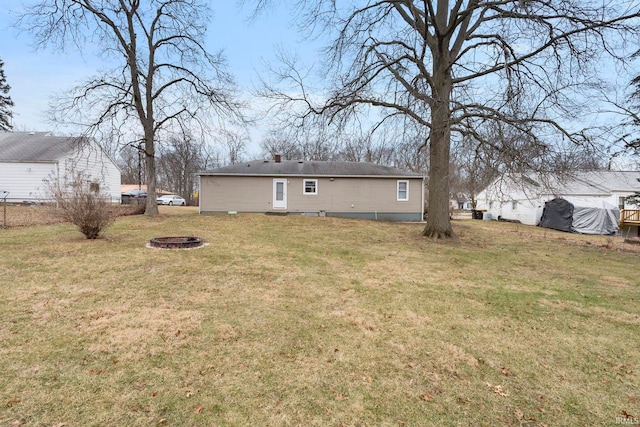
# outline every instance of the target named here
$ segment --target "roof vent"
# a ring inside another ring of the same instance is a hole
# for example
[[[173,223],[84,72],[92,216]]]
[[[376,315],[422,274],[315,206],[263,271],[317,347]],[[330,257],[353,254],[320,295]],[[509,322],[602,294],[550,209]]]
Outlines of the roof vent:
[[[299,164],[303,164],[305,162],[301,161],[298,161]]]

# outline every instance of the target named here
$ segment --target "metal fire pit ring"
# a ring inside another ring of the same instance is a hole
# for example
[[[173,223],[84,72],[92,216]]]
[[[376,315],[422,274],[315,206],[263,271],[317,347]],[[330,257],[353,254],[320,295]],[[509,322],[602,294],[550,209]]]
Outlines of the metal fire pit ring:
[[[186,249],[199,247],[204,244],[204,239],[200,237],[192,236],[171,236],[167,237],[155,237],[150,240],[149,244],[151,247],[165,249]]]

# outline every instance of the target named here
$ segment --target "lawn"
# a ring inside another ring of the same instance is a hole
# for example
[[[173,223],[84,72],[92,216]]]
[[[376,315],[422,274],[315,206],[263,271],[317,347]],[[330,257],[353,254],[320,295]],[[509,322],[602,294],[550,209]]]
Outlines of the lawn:
[[[162,207],[160,217],[123,216],[96,241],[88,241],[68,223],[0,229],[0,344],[0,426],[480,426],[511,425],[552,426],[637,424],[640,417],[640,251],[615,237],[579,236],[515,224],[471,220],[453,222],[459,240],[448,244],[419,237],[423,225],[297,216],[234,215],[200,216],[191,208]],[[195,250],[164,250],[145,247],[151,237],[170,235],[201,235],[209,245]]]

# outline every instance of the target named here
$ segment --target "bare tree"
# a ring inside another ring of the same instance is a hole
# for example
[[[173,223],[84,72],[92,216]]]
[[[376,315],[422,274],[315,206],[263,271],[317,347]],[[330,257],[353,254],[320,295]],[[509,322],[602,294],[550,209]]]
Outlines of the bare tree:
[[[201,153],[202,157],[202,170],[208,170],[220,167],[224,165],[224,158],[225,156],[219,148],[213,146],[208,144],[205,144],[201,147],[202,151]]]
[[[640,137],[638,131],[640,128],[640,75],[633,77],[629,85],[631,91],[623,102],[616,102],[608,99],[609,103],[614,106],[616,113],[622,116],[621,122],[606,126],[609,132],[613,131],[618,136],[619,140],[622,144],[621,151],[614,155],[618,155],[624,152],[628,152],[636,157],[640,157]],[[637,59],[640,55],[640,49],[632,57]]]
[[[550,143],[534,138],[527,132],[522,132],[519,128],[495,121],[479,121],[473,128],[473,132],[467,133],[461,141],[457,141],[452,148],[452,159],[456,169],[456,176],[452,176],[452,182],[456,182],[455,188],[466,195],[474,209],[476,205],[476,195],[500,175],[509,173],[524,175],[535,173],[541,179],[551,175],[561,180],[569,177],[580,171],[602,169],[604,166],[600,160],[593,144],[576,144],[572,141]],[[523,189],[527,187],[527,183],[523,181]]]
[[[54,116],[58,121],[86,126],[88,133],[95,133],[106,128],[108,133],[118,133],[124,142],[142,147],[144,155],[148,194],[145,213],[150,216],[158,213],[156,198],[156,144],[164,130],[188,134],[195,125],[205,129],[218,118],[239,119],[241,106],[234,98],[234,82],[225,69],[225,62],[221,53],[211,54],[205,48],[204,37],[211,14],[207,2],[199,0],[104,0],[97,2],[90,0],[40,0],[21,15],[18,25],[35,36],[39,47],[53,46],[80,48],[86,45],[96,46],[104,56],[119,64],[117,68],[107,71],[75,87],[54,109]]]
[[[0,131],[4,131],[12,129],[12,124],[9,120],[14,116],[10,108],[14,106],[14,103],[11,98],[8,94],[11,87],[7,84],[5,75],[4,70],[4,62],[0,59]]]
[[[246,153],[247,145],[249,141],[249,137],[241,132],[234,130],[223,130],[221,133],[222,144],[226,147],[228,156],[228,164],[235,164],[243,160],[244,156]]]
[[[368,114],[374,128],[392,117],[400,115],[422,127],[427,138],[415,142],[429,147],[429,216],[423,235],[435,238],[453,237],[449,216],[450,157],[452,141],[464,142],[467,135],[486,144],[474,130],[479,121],[493,121],[528,136],[509,150],[521,149],[525,143],[535,144],[534,152],[543,155],[554,152],[543,148],[563,139],[576,144],[587,144],[589,135],[576,125],[589,107],[589,91],[600,84],[598,64],[604,57],[624,60],[625,44],[638,39],[638,6],[636,1],[556,0],[390,0],[337,2],[333,0],[297,0],[297,5],[302,11],[302,28],[317,30],[330,40],[326,50],[328,57],[320,74],[327,77],[330,87],[321,94],[306,81],[307,73],[297,67],[294,60],[288,58],[262,93],[280,105],[280,109],[302,124],[314,114],[324,114],[342,125]],[[256,0],[258,9],[275,0]],[[380,115],[369,114],[374,108]]]
[[[368,134],[358,134],[356,135],[348,135],[341,139],[338,149],[338,157],[345,161],[360,162],[366,162],[388,166],[395,166],[396,152],[394,141],[388,141],[383,138],[374,139],[374,135]]]
[[[483,136],[480,141],[469,134],[452,147],[452,167],[454,171],[451,175],[451,187],[456,194],[464,194],[475,210],[477,202],[476,195],[500,174],[512,170],[519,169],[516,164],[533,153],[522,153],[518,150],[503,150],[504,147],[515,147],[518,136],[514,135],[508,136],[500,133],[496,128],[491,126],[491,122],[488,129],[477,128],[475,133]],[[509,153],[515,154],[515,158],[509,159]],[[486,144],[482,141],[491,141],[491,144]],[[525,168],[528,166],[520,164]]]
[[[302,126],[284,127],[272,132],[261,142],[262,152],[263,155],[272,157],[277,154],[281,155],[283,159],[298,160],[322,160],[320,161],[332,160],[338,157],[338,141],[339,135],[335,133],[335,129],[328,128],[321,119],[317,120],[308,120],[306,126]]]
[[[120,149],[117,163],[121,171],[121,180],[123,184],[138,184],[141,186],[146,180],[146,173],[143,160],[143,147],[138,147],[130,145],[126,145]]]
[[[276,155],[280,155],[283,160],[302,160],[302,155],[298,147],[297,143],[281,131],[271,131],[260,143],[262,157],[263,156],[268,159],[273,159]]]
[[[158,183],[165,189],[175,192],[187,200],[188,205],[194,203],[194,194],[197,189],[197,173],[201,170],[205,169],[205,156],[206,148],[203,142],[198,142],[192,137],[183,140],[177,137],[170,138],[168,147],[164,147],[161,151],[159,162],[159,174]]]

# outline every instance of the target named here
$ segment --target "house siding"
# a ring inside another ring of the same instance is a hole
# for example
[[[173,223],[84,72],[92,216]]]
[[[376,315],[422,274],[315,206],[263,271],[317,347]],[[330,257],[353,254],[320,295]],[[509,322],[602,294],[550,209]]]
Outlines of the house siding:
[[[9,191],[7,201],[12,202],[18,202],[29,201],[36,202],[47,198],[46,186],[43,180],[53,177],[57,177],[58,162],[36,163],[8,162],[4,162],[0,164],[0,191]]]
[[[273,179],[280,178],[287,180],[287,212],[303,214],[325,212],[327,216],[335,216],[380,219],[411,220],[420,220],[422,215],[423,195],[422,178],[399,178],[337,177],[333,178],[316,176],[295,177],[262,176],[258,177],[246,176],[211,176],[203,175],[200,181],[200,212],[205,213],[216,213],[232,211],[243,212],[272,212],[273,190]],[[397,180],[409,181],[409,201],[397,201]],[[303,183],[305,179],[317,179],[317,195],[305,195],[303,191]]]
[[[101,191],[107,194],[113,203],[119,203],[121,198],[120,187],[120,171],[113,161],[94,143],[82,149],[73,151],[59,160],[43,162],[22,162],[18,161],[0,162],[0,191],[9,191],[7,201],[14,202],[31,201],[35,202],[50,201],[50,196],[47,190],[45,180],[56,179],[65,180],[65,176],[71,177],[70,171],[74,170],[85,173],[91,178],[100,183]]]
[[[624,198],[635,194],[635,192],[633,191],[615,191],[617,192],[613,192],[612,196],[606,199],[605,200],[615,206],[619,206],[620,204],[619,202],[621,197]],[[624,209],[638,209],[638,207],[634,205],[632,205],[628,203],[624,203]]]
[[[101,184],[101,191],[109,197],[113,203],[119,203],[121,200],[121,176],[119,168],[114,163],[94,141],[82,148],[76,150],[69,156],[61,160],[61,174],[69,172],[73,170],[86,173],[90,178]]]
[[[491,219],[500,219],[512,221],[518,221],[524,224],[533,225],[537,225],[541,217],[543,210],[543,202],[537,200],[533,201],[525,199],[520,199],[507,202],[491,201],[491,207],[489,207],[489,202],[482,201],[478,201],[477,205],[477,209],[485,211],[485,217],[488,213]],[[516,209],[513,208],[513,201],[517,202]]]

